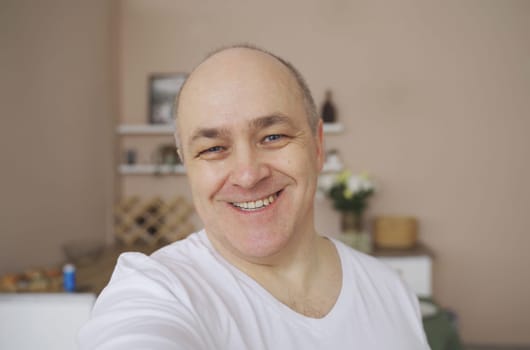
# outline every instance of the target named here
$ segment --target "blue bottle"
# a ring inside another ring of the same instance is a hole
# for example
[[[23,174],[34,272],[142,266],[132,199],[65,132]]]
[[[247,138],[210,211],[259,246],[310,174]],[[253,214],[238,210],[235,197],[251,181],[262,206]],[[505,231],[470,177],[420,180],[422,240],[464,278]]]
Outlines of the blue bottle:
[[[76,270],[74,265],[72,264],[67,264],[63,266],[63,287],[66,292],[75,292],[76,288]]]

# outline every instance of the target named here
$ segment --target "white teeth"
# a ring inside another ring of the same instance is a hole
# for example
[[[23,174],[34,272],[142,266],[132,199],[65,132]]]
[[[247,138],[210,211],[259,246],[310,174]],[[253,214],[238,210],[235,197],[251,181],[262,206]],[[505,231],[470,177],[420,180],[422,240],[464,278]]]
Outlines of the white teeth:
[[[276,195],[271,195],[269,197],[255,201],[243,202],[235,202],[231,204],[235,206],[242,209],[249,210],[259,209],[267,206],[271,204],[275,201]]]

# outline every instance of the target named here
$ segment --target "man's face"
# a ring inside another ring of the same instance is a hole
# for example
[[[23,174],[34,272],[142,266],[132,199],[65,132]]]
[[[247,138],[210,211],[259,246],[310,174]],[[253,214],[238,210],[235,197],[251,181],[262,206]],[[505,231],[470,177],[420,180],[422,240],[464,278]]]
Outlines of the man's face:
[[[311,132],[301,94],[294,79],[282,65],[270,56],[249,49],[231,49],[215,55],[198,67],[186,85],[180,100],[178,126],[182,153],[188,174],[196,208],[210,239],[221,252],[252,261],[263,261],[293,247],[303,238],[314,234],[313,221],[313,202],[317,178],[322,165],[322,141],[321,124],[317,136]]]

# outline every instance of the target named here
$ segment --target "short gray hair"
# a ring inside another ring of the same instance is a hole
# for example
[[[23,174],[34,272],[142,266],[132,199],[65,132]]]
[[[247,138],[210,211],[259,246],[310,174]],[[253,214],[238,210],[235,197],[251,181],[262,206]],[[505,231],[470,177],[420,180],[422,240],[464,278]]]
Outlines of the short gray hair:
[[[301,74],[291,63],[267,50],[261,48],[251,44],[234,44],[236,45],[225,46],[217,49],[209,53],[194,69],[194,70],[205,61],[216,54],[229,49],[234,49],[241,48],[254,50],[268,55],[274,58],[287,68],[294,78],[301,92],[308,121],[311,131],[316,135],[319,118],[314,100],[307,84],[305,80]],[[175,99],[173,111],[174,116],[175,134],[177,145],[179,144],[176,121],[178,117],[178,111],[180,95],[193,71],[188,76],[182,85]]]

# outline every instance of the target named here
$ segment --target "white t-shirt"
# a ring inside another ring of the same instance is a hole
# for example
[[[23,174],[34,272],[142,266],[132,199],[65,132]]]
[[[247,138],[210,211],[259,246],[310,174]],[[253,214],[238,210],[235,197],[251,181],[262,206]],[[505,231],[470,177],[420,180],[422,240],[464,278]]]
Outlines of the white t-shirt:
[[[125,253],[120,257],[110,282],[96,301],[91,320],[81,329],[79,340],[81,349],[111,349],[116,350],[147,349],[255,349],[363,349],[421,350],[429,349],[423,330],[417,299],[403,284],[396,273],[374,258],[360,253],[333,239],[341,260],[343,275],[342,289],[334,307],[325,317],[318,319],[307,317],[294,311],[276,299],[263,287],[229,263],[214,250],[203,230],[183,240],[160,249],[149,257],[139,253]]]

